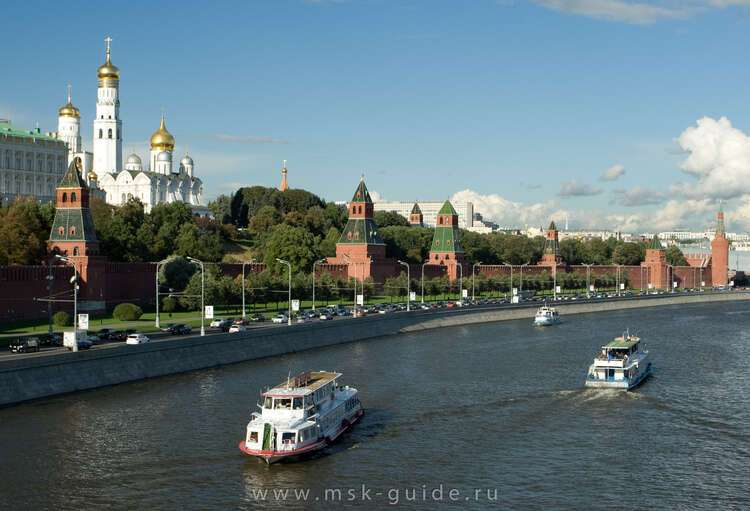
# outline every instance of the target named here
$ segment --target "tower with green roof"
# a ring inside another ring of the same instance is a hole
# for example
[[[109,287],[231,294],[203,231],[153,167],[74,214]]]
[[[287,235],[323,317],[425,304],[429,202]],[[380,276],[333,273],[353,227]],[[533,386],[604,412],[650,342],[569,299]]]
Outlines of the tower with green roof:
[[[644,261],[640,265],[647,268],[648,275],[647,279],[652,288],[658,289],[667,288],[669,284],[668,279],[667,263],[666,258],[665,251],[659,239],[658,234],[655,233],[652,238],[646,250],[646,256]]]
[[[554,222],[552,220],[546,232],[545,241],[545,246],[540,265],[556,266],[563,262],[563,259],[559,251],[559,242],[558,231]]]
[[[457,278],[464,273],[465,267],[465,257],[460,235],[458,224],[458,215],[449,200],[447,200],[437,214],[435,231],[431,245],[429,259],[431,264],[445,265],[448,275],[452,280]],[[462,269],[456,267],[460,265]]]

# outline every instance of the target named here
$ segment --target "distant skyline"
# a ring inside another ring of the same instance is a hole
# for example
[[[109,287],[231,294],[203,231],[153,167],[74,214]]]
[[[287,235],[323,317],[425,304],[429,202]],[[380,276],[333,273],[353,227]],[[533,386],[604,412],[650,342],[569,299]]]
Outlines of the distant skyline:
[[[112,62],[122,70],[120,86],[125,158],[134,149],[145,158],[150,136],[158,128],[162,107],[179,156],[189,147],[208,200],[245,185],[279,186],[283,159],[287,161],[289,186],[309,190],[329,201],[349,199],[363,171],[369,189],[386,200],[472,200],[478,213],[505,226],[537,226],[569,219],[570,228],[601,228],[634,232],[711,227],[722,199],[729,231],[750,231],[750,107],[746,95],[750,72],[744,62],[750,39],[750,0],[667,0],[648,3],[619,0],[476,0],[472,1],[350,0],[272,0],[219,3],[209,8],[202,2],[164,2],[155,13],[152,2],[134,2],[101,10],[101,3],[7,3],[0,39],[4,54],[0,102],[0,118],[10,117],[15,125],[55,132],[58,110],[66,101],[66,84],[71,83],[73,103],[81,110],[84,147],[90,151],[96,95],[96,68],[104,62],[105,37],[112,36]]]

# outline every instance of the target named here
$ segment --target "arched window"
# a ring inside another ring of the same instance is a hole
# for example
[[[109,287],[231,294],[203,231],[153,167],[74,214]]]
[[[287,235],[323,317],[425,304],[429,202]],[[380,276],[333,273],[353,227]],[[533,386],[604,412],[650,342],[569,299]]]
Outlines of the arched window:
[[[75,192],[72,192],[71,195],[71,202],[74,203],[76,202],[76,196]]]
[[[362,212],[362,206],[360,206],[362,205],[358,206],[358,213],[361,214]]]
[[[69,230],[71,236],[76,234],[76,231],[75,226],[71,226]]]
[[[352,238],[352,233],[350,232],[347,233],[347,238],[350,239]]]
[[[442,225],[443,223],[443,218],[442,216],[438,218],[438,223]]]
[[[65,231],[64,230],[64,226],[63,228],[62,226],[58,228],[58,231],[59,235],[64,235]]]
[[[121,198],[121,202],[124,204],[126,201],[126,197],[125,193],[123,193]]]
[[[359,239],[359,233],[358,231],[354,233],[354,237],[355,239]]]
[[[78,247],[74,247],[73,251],[73,255],[76,256],[80,255],[79,254],[79,249]]]
[[[438,260],[439,258],[437,254],[435,256],[435,260]]]
[[[67,202],[67,194],[65,191],[62,195],[62,202],[65,203]]]
[[[446,260],[450,259],[450,258],[449,254],[446,254],[445,257]]]
[[[103,137],[103,131],[101,128],[99,131],[99,139],[102,139]]]
[[[108,138],[111,139],[113,138],[113,135],[111,127],[109,130],[108,128]]]

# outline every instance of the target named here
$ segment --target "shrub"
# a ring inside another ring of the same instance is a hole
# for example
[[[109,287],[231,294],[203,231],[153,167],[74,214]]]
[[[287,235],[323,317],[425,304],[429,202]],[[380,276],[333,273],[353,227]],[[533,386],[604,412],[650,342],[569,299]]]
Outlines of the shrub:
[[[143,312],[141,308],[134,304],[130,303],[121,303],[114,308],[113,314],[114,318],[121,321],[129,321],[138,320],[142,316]]]
[[[57,326],[62,326],[64,327],[73,325],[73,319],[72,315],[64,311],[59,311],[53,315],[53,324]]]

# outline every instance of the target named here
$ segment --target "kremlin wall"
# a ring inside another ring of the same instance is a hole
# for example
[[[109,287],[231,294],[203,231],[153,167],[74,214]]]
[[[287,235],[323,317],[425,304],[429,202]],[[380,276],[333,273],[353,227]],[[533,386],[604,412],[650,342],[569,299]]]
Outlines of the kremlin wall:
[[[49,257],[44,265],[0,267],[0,281],[3,291],[0,307],[0,321],[6,321],[47,317],[47,296],[69,296],[74,269],[69,265],[63,265],[55,255],[61,255],[76,265],[80,278],[78,309],[82,312],[104,312],[123,302],[153,304],[156,263],[114,263],[99,254],[99,245],[88,205],[91,191],[86,180],[81,159],[76,157],[71,162],[57,189],[57,209],[48,244]],[[328,272],[334,277],[353,278],[362,281],[370,276],[380,288],[387,278],[399,275],[405,269],[403,264],[386,256],[386,246],[375,222],[373,201],[362,178],[348,206],[349,217],[336,248],[336,255],[316,267],[318,275]],[[710,255],[687,255],[688,266],[673,267],[666,262],[665,251],[656,235],[652,239],[644,261],[638,266],[620,266],[622,281],[628,281],[630,289],[667,289],[672,281],[680,288],[712,287],[727,284],[729,243],[725,235],[723,212],[719,211],[717,228]],[[463,278],[465,283],[471,278],[471,266],[466,262],[458,225],[458,214],[447,200],[438,213],[428,262],[409,265],[412,280],[420,279],[423,271],[426,280],[446,275],[452,280]],[[553,221],[546,232],[544,253],[538,264],[521,266],[499,265],[476,265],[476,272],[489,277],[508,276],[512,273],[531,275],[546,272],[560,278],[561,274],[574,273],[593,276],[617,273],[618,266],[567,265],[559,253],[558,231]],[[242,272],[242,264],[219,263],[222,273],[234,278]],[[416,203],[410,215],[411,225],[423,225],[423,216]],[[51,311],[72,310],[72,302],[55,302]],[[265,264],[253,264],[249,271],[258,272],[265,270]],[[282,187],[288,187],[285,167]]]

